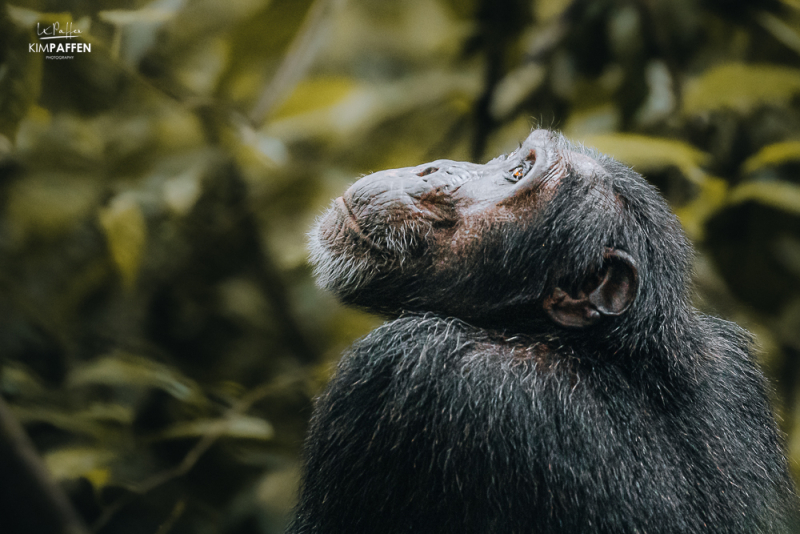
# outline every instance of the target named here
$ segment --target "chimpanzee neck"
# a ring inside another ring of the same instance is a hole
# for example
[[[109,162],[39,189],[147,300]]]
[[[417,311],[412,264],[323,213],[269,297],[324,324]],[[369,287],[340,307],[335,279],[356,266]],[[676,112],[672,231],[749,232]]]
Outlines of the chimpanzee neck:
[[[653,314],[648,321],[629,322],[622,317],[588,328],[566,328],[556,325],[542,314],[525,322],[512,320],[512,317],[527,317],[524,313],[508,314],[499,322],[478,317],[465,318],[463,322],[484,332],[496,343],[511,343],[517,347],[526,344],[558,348],[559,353],[597,362],[612,362],[628,366],[663,364],[668,368],[682,365],[686,359],[686,347],[693,347],[700,351],[705,334],[697,312],[693,308],[676,306],[672,309]],[[400,317],[436,317],[441,320],[461,322],[463,318],[449,317],[445,314],[424,314],[404,313]]]

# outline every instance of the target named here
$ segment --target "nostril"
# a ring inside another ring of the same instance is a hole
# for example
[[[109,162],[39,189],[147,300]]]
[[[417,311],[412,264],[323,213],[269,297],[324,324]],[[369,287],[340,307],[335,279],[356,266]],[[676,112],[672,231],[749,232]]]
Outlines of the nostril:
[[[416,175],[423,177],[435,172],[439,170],[437,167],[428,167]]]
[[[532,163],[532,164],[536,162],[537,156],[536,151],[535,149],[531,149],[526,159],[528,162]]]

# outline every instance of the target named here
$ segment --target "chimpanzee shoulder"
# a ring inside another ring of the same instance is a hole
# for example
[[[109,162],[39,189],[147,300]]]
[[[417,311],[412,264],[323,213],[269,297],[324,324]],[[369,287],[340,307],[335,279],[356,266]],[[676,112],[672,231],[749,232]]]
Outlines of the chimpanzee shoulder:
[[[456,319],[427,315],[400,317],[372,332],[347,352],[326,392],[319,399],[306,447],[308,476],[304,496],[324,491],[326,498],[301,500],[293,532],[312,532],[310,524],[324,532],[671,532],[786,531],[781,525],[793,510],[791,483],[786,475],[777,435],[762,426],[769,413],[762,378],[748,355],[748,336],[728,322],[697,316],[706,336],[702,350],[673,380],[654,375],[662,370],[585,358],[548,344],[552,340],[485,332]],[[753,457],[753,462],[739,462],[742,456]],[[729,516],[731,508],[742,515]]]

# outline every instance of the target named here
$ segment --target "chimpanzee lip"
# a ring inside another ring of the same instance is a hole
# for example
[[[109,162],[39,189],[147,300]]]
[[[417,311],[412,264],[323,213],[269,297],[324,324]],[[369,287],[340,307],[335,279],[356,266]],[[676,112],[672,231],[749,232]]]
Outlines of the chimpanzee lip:
[[[355,215],[343,197],[337,197],[334,202],[337,212],[337,218],[342,223],[335,226],[339,227],[334,231],[339,235],[344,234],[345,229],[349,230],[353,235],[373,249],[381,250],[362,230]]]

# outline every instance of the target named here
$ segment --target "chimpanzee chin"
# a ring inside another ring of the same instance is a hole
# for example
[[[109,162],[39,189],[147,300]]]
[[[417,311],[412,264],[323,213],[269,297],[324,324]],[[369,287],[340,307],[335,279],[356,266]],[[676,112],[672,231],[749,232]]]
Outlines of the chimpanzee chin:
[[[755,364],[750,335],[730,322],[701,314],[692,307],[690,285],[692,249],[677,220],[655,188],[627,166],[546,130],[536,130],[512,153],[483,164],[439,160],[415,167],[383,171],[361,178],[336,200],[311,233],[311,256],[318,282],[343,301],[393,318],[347,351],[326,391],[318,398],[305,447],[306,464],[299,503],[290,533],[707,533],[795,532],[798,506],[778,432],[768,405],[766,382]]]

